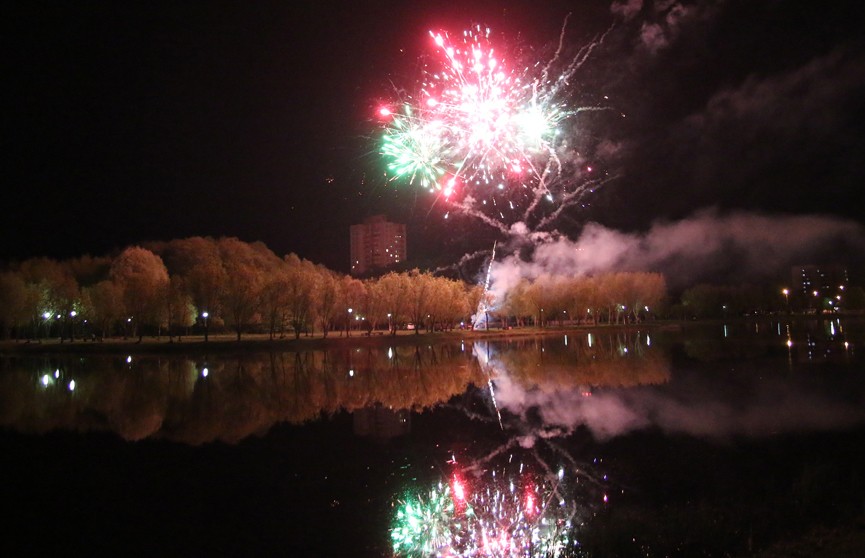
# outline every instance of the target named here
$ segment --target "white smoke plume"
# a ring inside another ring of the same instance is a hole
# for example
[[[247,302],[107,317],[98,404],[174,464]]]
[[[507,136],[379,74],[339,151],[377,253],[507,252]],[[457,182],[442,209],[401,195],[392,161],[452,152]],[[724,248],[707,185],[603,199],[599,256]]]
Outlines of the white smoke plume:
[[[749,213],[722,214],[708,209],[678,222],[658,222],[645,233],[624,233],[593,223],[587,224],[576,241],[551,233],[530,233],[519,226],[512,227],[512,237],[517,247],[512,253],[492,265],[491,293],[501,298],[523,278],[531,280],[543,275],[582,276],[614,271],[650,271],[663,273],[672,288],[685,287],[704,281],[719,280],[744,282],[789,276],[790,266],[813,263],[846,263],[846,259],[865,255],[865,229],[857,222],[831,217],[814,215],[796,216],[773,216]]]

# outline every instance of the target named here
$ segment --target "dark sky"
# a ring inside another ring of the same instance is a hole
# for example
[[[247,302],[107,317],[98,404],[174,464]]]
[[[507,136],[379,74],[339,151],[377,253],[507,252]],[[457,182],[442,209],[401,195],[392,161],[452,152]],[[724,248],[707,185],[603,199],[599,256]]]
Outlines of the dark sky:
[[[555,43],[568,12],[567,43],[576,47],[613,27],[573,83],[575,99],[608,96],[610,105],[626,118],[590,120],[583,132],[611,147],[605,167],[618,177],[590,197],[588,206],[565,215],[564,229],[591,221],[622,230],[643,230],[657,220],[679,220],[707,208],[777,214],[819,213],[865,222],[865,47],[865,9],[859,2],[737,1],[480,1],[448,2],[377,0],[322,2],[16,2],[2,10],[5,105],[3,120],[3,211],[0,220],[0,261],[36,256],[66,257],[103,253],[138,242],[204,235],[261,240],[279,254],[293,252],[341,271],[348,270],[348,226],[378,211],[409,224],[409,256],[422,264],[484,246],[493,233],[470,219],[442,220],[442,212],[421,189],[384,182],[373,109],[398,86],[411,87],[419,76],[419,59],[429,45],[428,29],[459,30],[483,22],[505,37],[539,51]]]

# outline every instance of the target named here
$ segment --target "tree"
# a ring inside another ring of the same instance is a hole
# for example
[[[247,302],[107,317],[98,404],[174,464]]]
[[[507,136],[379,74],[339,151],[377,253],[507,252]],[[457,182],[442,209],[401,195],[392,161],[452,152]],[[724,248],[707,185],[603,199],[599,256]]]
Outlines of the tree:
[[[227,277],[217,241],[209,237],[190,237],[155,246],[153,250],[163,255],[170,274],[181,276],[184,280],[184,286],[195,307],[196,319],[204,312],[208,312],[211,322],[221,314],[219,304]]]
[[[352,321],[356,321],[361,312],[360,311],[361,306],[365,297],[365,287],[362,281],[347,275],[339,278],[338,285],[337,309],[346,320],[345,325],[346,336],[350,336],[350,329],[352,325]],[[347,311],[351,308],[351,312]]]
[[[20,333],[30,316],[27,303],[28,299],[27,285],[20,273],[9,271],[0,273],[0,339],[9,338],[14,330],[16,333],[16,337],[20,337]]]
[[[49,314],[58,325],[58,332],[62,342],[67,332],[73,334],[70,324],[78,305],[80,296],[79,285],[73,274],[69,265],[46,258],[35,258],[22,263],[20,267],[21,274],[28,286],[32,285],[34,292],[27,298],[31,305],[30,311],[34,321],[45,320],[44,315]]]
[[[110,280],[104,280],[86,289],[90,300],[91,312],[91,320],[95,323],[101,338],[107,337],[113,330],[114,326],[124,315],[123,290],[118,284]]]
[[[386,293],[382,283],[379,279],[372,278],[364,281],[365,287],[365,296],[362,306],[363,314],[368,322],[370,332],[376,330],[379,323],[388,323],[387,314],[388,316]]]
[[[165,315],[166,319],[166,326],[169,337],[169,341],[173,342],[174,325],[183,328],[187,328],[193,324],[195,320],[195,310],[185,284],[185,278],[179,275],[175,275],[170,277],[167,287],[168,291],[164,298],[166,305]],[[177,332],[178,341],[181,341],[181,333]]]
[[[291,271],[286,263],[280,262],[277,266],[264,276],[261,294],[261,312],[267,326],[269,338],[274,339],[277,330],[283,332],[289,305],[292,282]]]
[[[327,337],[332,324],[338,295],[338,282],[334,273],[322,266],[316,266],[316,275],[313,292],[313,306],[315,315],[321,326],[323,337]]]
[[[221,305],[226,322],[235,330],[238,342],[240,341],[242,329],[258,317],[261,302],[260,298],[265,276],[280,260],[259,245],[251,245],[234,238],[222,238],[218,242],[225,278],[221,295]]]
[[[663,275],[659,273],[636,272],[622,274],[625,305],[635,321],[639,321],[640,313],[659,306],[666,295],[666,283]]]
[[[391,334],[395,336],[398,324],[402,322],[406,316],[406,310],[409,300],[411,286],[407,273],[398,274],[394,272],[390,272],[379,279],[380,287],[384,295],[384,304],[388,314],[390,315],[390,326]]]
[[[313,291],[317,274],[314,264],[306,260],[302,260],[294,254],[290,254],[285,257],[288,276],[287,304],[288,320],[295,333],[295,338],[298,339],[306,327],[312,313]]]
[[[409,318],[415,325],[415,334],[419,334],[421,324],[427,322],[426,318],[430,309],[430,292],[432,288],[432,276],[428,273],[413,269],[407,276],[408,283],[409,287],[408,292],[408,306]],[[429,331],[430,326],[426,325]]]
[[[112,264],[110,272],[111,279],[122,289],[122,298],[125,309],[133,325],[133,336],[137,334],[140,343],[143,337],[143,328],[148,325],[158,327],[162,320],[163,311],[165,307],[164,299],[169,282],[168,272],[161,258],[149,250],[136,246],[125,249]]]

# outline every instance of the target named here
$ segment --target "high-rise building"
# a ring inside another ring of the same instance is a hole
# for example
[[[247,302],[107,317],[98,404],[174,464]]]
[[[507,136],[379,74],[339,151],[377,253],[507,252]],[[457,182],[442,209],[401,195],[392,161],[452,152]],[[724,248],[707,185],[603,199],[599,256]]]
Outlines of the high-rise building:
[[[849,285],[849,279],[846,267],[839,265],[799,265],[792,268],[792,279],[794,292],[798,292],[806,297],[812,296],[816,293],[827,296],[839,294]]]
[[[849,285],[849,280],[847,268],[840,265],[801,265],[792,268],[793,293],[795,293],[803,307],[815,311],[837,311],[843,307],[847,296],[845,292]]]
[[[351,275],[363,275],[375,271],[383,270],[406,260],[406,225],[388,222],[384,215],[376,215],[365,220],[362,224],[352,225],[350,229],[350,239]]]

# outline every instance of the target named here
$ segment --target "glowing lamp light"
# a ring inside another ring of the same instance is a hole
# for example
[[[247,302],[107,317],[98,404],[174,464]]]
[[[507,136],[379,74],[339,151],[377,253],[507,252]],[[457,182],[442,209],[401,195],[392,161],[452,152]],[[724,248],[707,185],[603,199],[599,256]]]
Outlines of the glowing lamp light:
[[[201,373],[203,377],[207,377],[209,374],[209,369],[206,367],[204,367]]]
[[[46,374],[44,375],[43,375],[40,381],[44,387],[48,387],[53,381],[53,380],[50,375]]]
[[[67,387],[70,392],[75,390],[76,386],[76,384],[75,380],[70,380]]]

